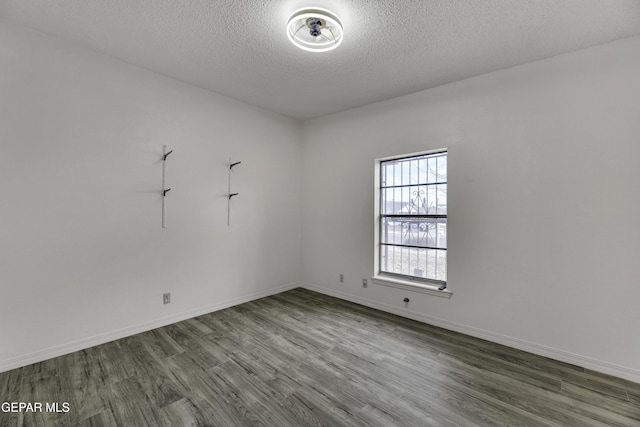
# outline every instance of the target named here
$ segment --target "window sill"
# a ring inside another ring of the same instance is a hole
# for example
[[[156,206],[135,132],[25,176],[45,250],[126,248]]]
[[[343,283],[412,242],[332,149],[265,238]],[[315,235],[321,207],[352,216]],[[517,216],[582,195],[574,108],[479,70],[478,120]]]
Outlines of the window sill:
[[[371,282],[375,284],[416,292],[432,295],[445,298],[451,298],[453,293],[447,289],[442,290],[438,290],[438,286],[415,282],[407,280],[403,280],[386,276],[371,276]]]

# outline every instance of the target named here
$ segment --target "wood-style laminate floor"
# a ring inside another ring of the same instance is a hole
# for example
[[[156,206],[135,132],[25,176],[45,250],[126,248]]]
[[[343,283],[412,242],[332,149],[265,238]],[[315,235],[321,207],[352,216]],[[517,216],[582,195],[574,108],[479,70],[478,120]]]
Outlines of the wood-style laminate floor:
[[[29,366],[0,374],[2,402],[69,402],[69,413],[0,413],[0,426],[279,426],[581,426],[640,426],[640,385],[456,333],[437,328],[302,289],[297,289]]]

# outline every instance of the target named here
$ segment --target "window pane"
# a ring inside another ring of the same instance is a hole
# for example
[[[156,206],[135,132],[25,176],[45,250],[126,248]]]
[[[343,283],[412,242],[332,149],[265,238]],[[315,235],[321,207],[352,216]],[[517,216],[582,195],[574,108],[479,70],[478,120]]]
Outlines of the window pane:
[[[435,185],[431,185],[427,187],[427,195],[426,199],[427,211],[428,214],[436,214],[436,209],[437,189]]]
[[[383,163],[381,163],[380,168],[380,186],[383,188],[387,186],[387,172],[388,168],[387,164]]]
[[[410,204],[411,208],[409,213],[414,214],[426,214],[427,212],[426,208],[427,204],[427,199],[426,194],[427,186],[417,186],[411,188]]]
[[[419,184],[426,184],[428,181],[428,168],[427,166],[428,162],[427,158],[423,158],[418,159],[419,177]]]
[[[431,157],[427,159],[427,173],[428,171],[427,178],[428,178],[427,183],[433,183],[438,182],[437,175],[436,176],[437,163],[437,159],[432,157]]]
[[[381,190],[380,199],[380,206],[381,214],[389,214],[393,212],[390,208],[390,204],[392,204],[392,202],[389,198],[389,189],[383,189]]]
[[[381,187],[386,187],[395,185],[394,174],[395,162],[384,162],[382,168],[383,172],[381,174],[384,179],[381,183]]]
[[[402,190],[405,189],[401,187],[399,188],[397,187],[393,189],[393,198],[394,208],[397,208],[398,206],[402,206]],[[397,211],[392,212],[396,214]]]
[[[383,218],[381,222],[380,237],[380,243],[402,244],[402,222],[398,220],[400,218]]]
[[[400,163],[401,175],[400,184],[398,185],[408,185],[409,183],[409,169],[406,161],[402,161],[398,163]]]
[[[447,159],[445,155],[441,155],[436,158],[437,162],[437,166],[438,182],[447,182]]]
[[[401,203],[401,211],[402,211],[409,205],[410,197],[410,189],[407,187],[402,187],[402,188],[398,190],[401,195],[400,199]]]
[[[446,281],[446,274],[447,254],[446,250],[409,248],[393,246],[383,246],[380,253],[381,257],[380,262],[382,272],[397,274],[419,278],[425,278]]]
[[[423,218],[401,217],[381,218],[380,241],[381,244],[388,244],[417,246],[446,249],[447,245],[446,232],[446,218]]]
[[[406,186],[408,187],[394,188],[395,192],[393,194],[394,200],[393,211],[388,210],[381,212],[384,214],[404,214],[408,215],[417,214],[426,214],[426,192],[428,187],[424,186]],[[388,203],[389,199],[387,198],[387,206],[392,206]]]
[[[420,183],[419,179],[420,177],[419,171],[420,172],[418,165],[419,165],[419,161],[414,159],[410,161],[410,184],[415,185]]]
[[[434,213],[442,215],[447,215],[447,184],[440,184],[435,187],[437,187],[437,198],[436,209]]]

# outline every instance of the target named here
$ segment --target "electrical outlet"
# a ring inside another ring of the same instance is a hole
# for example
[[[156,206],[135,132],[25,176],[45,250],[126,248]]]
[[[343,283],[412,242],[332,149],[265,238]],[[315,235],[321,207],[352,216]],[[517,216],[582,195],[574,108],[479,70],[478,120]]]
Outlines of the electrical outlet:
[[[171,294],[169,293],[164,293],[163,296],[163,304],[169,304],[171,301]]]
[[[363,278],[362,281],[362,286],[365,288],[369,287],[368,286],[368,280],[365,278]]]
[[[340,274],[339,279],[340,282],[344,282],[344,274]]]

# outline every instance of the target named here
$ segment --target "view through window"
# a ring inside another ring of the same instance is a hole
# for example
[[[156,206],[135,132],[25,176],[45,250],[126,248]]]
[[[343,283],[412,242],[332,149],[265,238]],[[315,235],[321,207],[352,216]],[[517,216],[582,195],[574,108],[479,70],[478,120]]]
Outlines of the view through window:
[[[432,281],[446,283],[447,277],[447,152],[433,153],[380,161],[379,252],[379,273],[395,275],[414,280]]]

